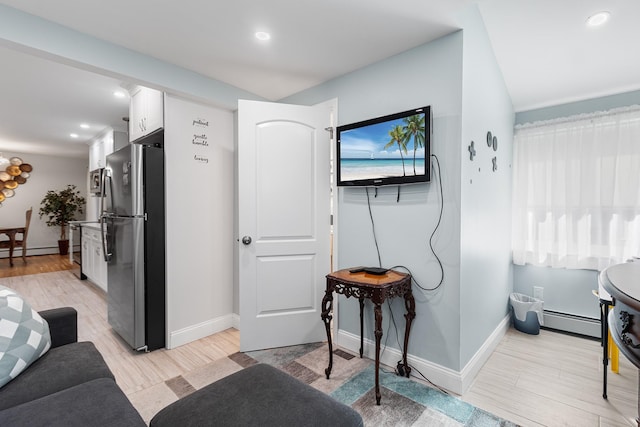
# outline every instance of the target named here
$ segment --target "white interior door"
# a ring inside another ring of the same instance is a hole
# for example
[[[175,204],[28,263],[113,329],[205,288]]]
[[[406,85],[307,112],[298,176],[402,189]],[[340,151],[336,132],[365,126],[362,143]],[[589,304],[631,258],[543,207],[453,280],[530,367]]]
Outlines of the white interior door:
[[[330,133],[325,129],[331,125],[331,107],[327,104],[321,104],[313,107],[240,100],[238,112],[238,189],[239,272],[240,350],[245,351],[322,341],[327,338],[320,315],[326,275],[330,272]]]

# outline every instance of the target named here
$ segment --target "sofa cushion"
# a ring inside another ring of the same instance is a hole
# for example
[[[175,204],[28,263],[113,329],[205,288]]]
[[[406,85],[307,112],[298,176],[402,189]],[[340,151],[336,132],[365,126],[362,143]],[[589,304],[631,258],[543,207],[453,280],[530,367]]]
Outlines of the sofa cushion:
[[[175,402],[158,412],[149,423],[151,427],[192,427],[220,426],[231,427],[235,426],[278,427],[285,426],[330,427],[363,426],[363,421],[358,412],[324,393],[276,368],[265,364],[257,364],[221,379]]]
[[[51,341],[48,324],[19,294],[8,288],[0,285],[0,387],[4,386],[19,375],[23,371],[50,349]]]
[[[114,379],[113,375],[106,364],[102,356],[91,342],[77,342],[52,349],[33,364],[18,377],[0,389],[0,410],[21,404],[77,385],[98,378],[105,378]]]
[[[123,393],[112,379],[103,378],[90,381],[14,407],[0,411],[0,426],[28,426],[33,427],[66,426],[84,426],[119,427],[147,426],[144,421]]]

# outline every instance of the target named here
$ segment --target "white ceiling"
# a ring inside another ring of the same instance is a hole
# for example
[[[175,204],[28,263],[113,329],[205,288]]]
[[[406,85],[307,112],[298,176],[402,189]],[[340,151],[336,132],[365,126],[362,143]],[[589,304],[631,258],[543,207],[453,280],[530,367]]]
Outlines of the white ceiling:
[[[440,37],[458,29],[456,16],[462,9],[478,3],[516,112],[632,90],[640,89],[640,56],[635,53],[633,43],[640,39],[640,2],[635,0],[367,0],[208,0],[159,1],[155,0],[83,0],[2,0],[0,3],[216,79],[272,100],[276,100]],[[1,77],[0,84],[0,151],[45,152],[53,146],[60,154],[86,156],[88,140],[107,125],[123,131],[128,99],[116,101],[111,92],[126,83],[0,47]],[[600,10],[611,11],[611,21],[603,27],[589,30],[584,24],[589,15]],[[258,30],[269,31],[273,38],[266,43],[255,40],[253,33]],[[87,133],[78,127],[82,121],[92,126]],[[71,131],[79,134],[77,141],[69,138]]]

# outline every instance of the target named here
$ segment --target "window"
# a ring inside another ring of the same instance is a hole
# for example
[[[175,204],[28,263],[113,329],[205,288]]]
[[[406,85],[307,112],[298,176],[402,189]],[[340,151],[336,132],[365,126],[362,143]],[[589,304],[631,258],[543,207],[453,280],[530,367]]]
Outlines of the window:
[[[613,264],[623,262],[634,256],[640,256],[640,107],[636,106],[605,112],[516,126],[514,138],[513,185],[513,263],[556,267],[594,269],[599,270]]]

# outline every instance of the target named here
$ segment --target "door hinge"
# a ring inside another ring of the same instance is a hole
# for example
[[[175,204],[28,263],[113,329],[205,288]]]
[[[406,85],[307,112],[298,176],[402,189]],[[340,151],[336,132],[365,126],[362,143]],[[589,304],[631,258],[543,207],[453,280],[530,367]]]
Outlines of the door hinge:
[[[327,127],[324,129],[330,133],[330,138],[333,139],[334,137],[334,128],[332,127]]]

